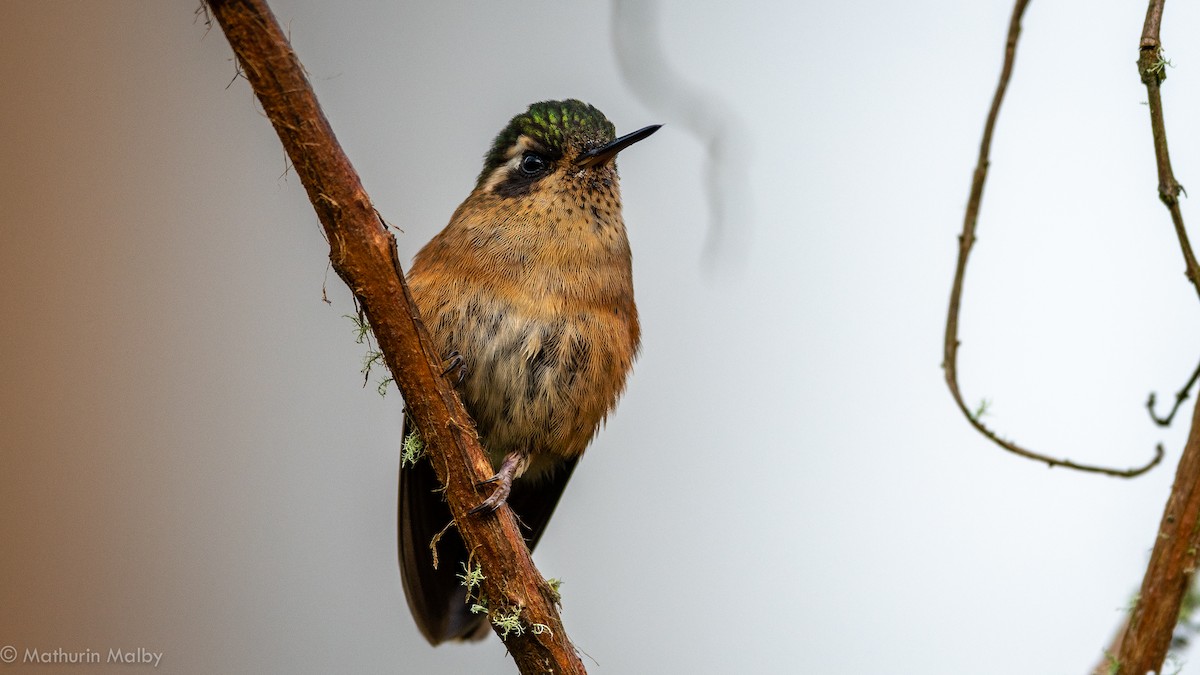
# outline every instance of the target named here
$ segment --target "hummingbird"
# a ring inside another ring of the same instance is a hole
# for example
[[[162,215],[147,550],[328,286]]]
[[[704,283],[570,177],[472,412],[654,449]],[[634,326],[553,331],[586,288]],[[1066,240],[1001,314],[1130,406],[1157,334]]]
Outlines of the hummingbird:
[[[602,111],[576,99],[535,102],[508,122],[488,151],[474,188],[452,216],[448,225],[418,252],[407,276],[410,292],[469,414],[495,471],[490,495],[469,514],[480,517],[507,502],[525,529],[524,538],[531,552],[540,538],[581,455],[619,399],[639,349],[640,331],[634,298],[630,248],[625,229],[615,158],[620,151],[652,135],[662,125],[652,125],[620,137]],[[433,645],[452,640],[480,640],[489,633],[485,615],[472,613],[460,575],[469,556],[456,530],[430,461],[422,459],[399,470],[398,544],[402,581],[409,607],[422,634]],[[436,539],[438,564],[435,568],[431,544]],[[408,439],[411,423],[406,417],[404,435]]]

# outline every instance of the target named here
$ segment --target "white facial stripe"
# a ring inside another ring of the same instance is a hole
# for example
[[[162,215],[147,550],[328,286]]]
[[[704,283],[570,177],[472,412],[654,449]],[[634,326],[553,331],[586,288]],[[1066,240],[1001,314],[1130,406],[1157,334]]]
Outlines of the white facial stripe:
[[[511,172],[517,168],[524,153],[535,148],[534,140],[526,135],[521,135],[508,149],[505,154],[508,161],[495,169],[488,177],[483,186],[484,190],[489,191],[504,180]]]

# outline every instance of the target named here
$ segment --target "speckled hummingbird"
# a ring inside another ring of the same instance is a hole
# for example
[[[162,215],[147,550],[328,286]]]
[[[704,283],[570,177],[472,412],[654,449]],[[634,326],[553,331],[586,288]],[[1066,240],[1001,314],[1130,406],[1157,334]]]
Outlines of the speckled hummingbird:
[[[639,323],[633,293],[630,249],[624,225],[615,157],[620,151],[656,132],[659,124],[616,138],[613,124],[597,108],[576,100],[536,102],[509,122],[492,143],[475,186],[444,229],[418,252],[407,278],[415,302],[473,420],[496,473],[488,482],[494,490],[471,514],[494,510],[507,501],[526,529],[525,540],[531,551],[537,543],[580,457],[621,394],[639,347]],[[434,645],[449,640],[481,640],[488,632],[485,614],[472,614],[459,575],[468,556],[443,499],[435,473],[427,460],[401,468],[399,484],[399,554],[403,584],[411,612],[423,635]],[[435,569],[429,544],[445,529],[437,545],[439,564]]]

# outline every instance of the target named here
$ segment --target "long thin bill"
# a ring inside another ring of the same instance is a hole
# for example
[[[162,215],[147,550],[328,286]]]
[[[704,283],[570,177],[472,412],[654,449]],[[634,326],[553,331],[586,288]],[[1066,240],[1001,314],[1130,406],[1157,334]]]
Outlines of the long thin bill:
[[[604,164],[622,150],[650,136],[663,126],[656,123],[620,137],[600,147],[588,151],[580,155],[576,162],[577,166],[588,167]]]

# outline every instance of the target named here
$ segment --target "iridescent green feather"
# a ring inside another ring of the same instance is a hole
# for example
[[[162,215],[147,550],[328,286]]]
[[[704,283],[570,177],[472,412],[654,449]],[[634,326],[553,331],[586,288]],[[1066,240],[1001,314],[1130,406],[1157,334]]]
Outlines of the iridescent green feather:
[[[597,147],[615,139],[615,127],[602,112],[590,105],[574,99],[560,101],[544,101],[532,104],[526,112],[514,117],[495,139],[491,148],[485,156],[484,166],[477,184],[482,184],[494,169],[506,163],[506,151],[524,134],[540,143],[553,153],[563,154],[567,145],[580,149]]]

